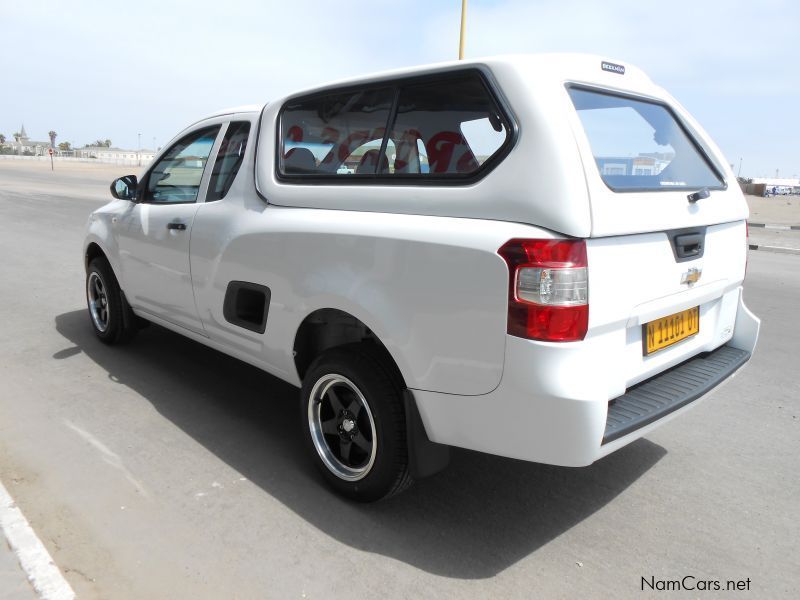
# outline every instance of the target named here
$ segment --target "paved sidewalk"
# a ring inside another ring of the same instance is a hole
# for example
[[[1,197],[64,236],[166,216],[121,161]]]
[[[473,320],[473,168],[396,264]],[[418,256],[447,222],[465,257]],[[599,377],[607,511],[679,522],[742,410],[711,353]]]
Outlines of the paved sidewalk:
[[[764,228],[760,228],[751,226],[749,229],[749,243],[752,250],[755,245],[759,251],[763,250],[796,254],[800,254],[800,231],[796,230],[784,230]]]
[[[0,600],[30,600],[38,597],[42,600],[75,600],[75,594],[68,582],[65,580],[58,567],[1,481],[0,484]]]
[[[800,254],[800,197],[794,196],[759,197],[750,195],[745,195],[750,210],[749,223],[749,242],[751,250],[766,251],[790,254]]]
[[[0,597],[4,600],[37,600],[37,595],[29,582],[18,561],[16,556],[10,548],[2,532],[0,532]]]

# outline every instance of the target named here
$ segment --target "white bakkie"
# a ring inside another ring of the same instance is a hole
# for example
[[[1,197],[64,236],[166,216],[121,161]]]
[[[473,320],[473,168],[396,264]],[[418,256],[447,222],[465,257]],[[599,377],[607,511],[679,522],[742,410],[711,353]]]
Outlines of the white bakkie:
[[[309,452],[329,483],[340,493],[364,502],[385,497],[446,466],[450,445],[555,465],[586,466],[676,416],[741,367],[754,351],[760,325],[741,300],[747,257],[745,200],[722,153],[678,102],[632,65],[583,54],[487,58],[394,71],[327,85],[259,106],[223,111],[188,127],[163,149],[141,176],[126,176],[111,183],[113,201],[91,214],[84,249],[88,310],[97,336],[106,343],[128,341],[145,322],[157,323],[302,387],[300,418]]]

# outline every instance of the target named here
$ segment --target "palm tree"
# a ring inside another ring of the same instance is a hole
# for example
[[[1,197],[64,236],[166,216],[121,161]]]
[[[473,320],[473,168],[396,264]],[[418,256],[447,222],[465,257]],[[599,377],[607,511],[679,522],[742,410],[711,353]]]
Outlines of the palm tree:
[[[55,141],[58,135],[56,131],[52,130],[48,133],[51,143],[51,148],[55,148]]]

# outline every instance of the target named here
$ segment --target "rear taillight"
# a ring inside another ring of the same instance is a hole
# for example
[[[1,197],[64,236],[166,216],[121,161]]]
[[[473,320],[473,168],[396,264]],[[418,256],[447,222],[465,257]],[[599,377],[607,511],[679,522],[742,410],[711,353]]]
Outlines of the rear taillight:
[[[529,339],[559,342],[584,340],[588,327],[588,279],[586,245],[584,240],[544,240],[512,239],[498,250],[498,254],[507,262],[509,272],[508,309],[507,332],[512,335]]]

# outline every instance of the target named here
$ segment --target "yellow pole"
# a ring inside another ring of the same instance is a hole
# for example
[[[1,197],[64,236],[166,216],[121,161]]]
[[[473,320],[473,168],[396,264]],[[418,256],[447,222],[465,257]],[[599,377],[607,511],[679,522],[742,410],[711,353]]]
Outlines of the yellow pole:
[[[462,0],[461,17],[460,37],[459,46],[459,60],[463,60],[464,56],[465,35],[466,23],[466,18],[467,0]]]

